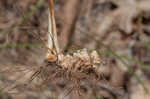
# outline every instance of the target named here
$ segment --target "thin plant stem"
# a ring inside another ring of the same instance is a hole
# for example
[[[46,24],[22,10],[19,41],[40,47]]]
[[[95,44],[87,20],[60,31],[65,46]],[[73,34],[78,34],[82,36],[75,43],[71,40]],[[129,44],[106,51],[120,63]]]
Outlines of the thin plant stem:
[[[25,14],[25,17],[21,19],[18,23],[16,23],[9,27],[6,31],[2,32],[1,33],[1,34],[5,34],[5,35],[9,33],[16,27],[20,26],[24,24],[29,20],[31,16],[33,16],[38,9],[41,8],[44,3],[45,0],[39,0],[35,6],[30,10],[32,11],[29,11],[29,12]]]

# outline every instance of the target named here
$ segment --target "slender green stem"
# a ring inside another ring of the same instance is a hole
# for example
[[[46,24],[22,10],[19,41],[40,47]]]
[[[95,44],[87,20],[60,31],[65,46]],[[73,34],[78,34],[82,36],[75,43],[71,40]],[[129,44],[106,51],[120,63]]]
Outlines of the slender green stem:
[[[9,27],[6,31],[0,33],[3,34],[7,34],[12,31],[15,27],[20,26],[24,24],[29,20],[31,16],[33,16],[38,9],[41,8],[44,3],[45,0],[39,0],[35,6],[27,13],[26,12],[25,17],[20,20],[20,22],[16,23]]]
[[[111,50],[110,50],[106,52],[98,51],[102,54],[106,54],[105,55],[114,57],[116,59],[120,60],[124,65],[124,67],[125,65],[128,70],[130,74],[131,73],[135,78],[143,87],[145,92],[150,95],[148,88],[145,86],[143,82],[134,71],[132,67],[124,61],[123,57],[122,57],[118,55],[114,52]]]

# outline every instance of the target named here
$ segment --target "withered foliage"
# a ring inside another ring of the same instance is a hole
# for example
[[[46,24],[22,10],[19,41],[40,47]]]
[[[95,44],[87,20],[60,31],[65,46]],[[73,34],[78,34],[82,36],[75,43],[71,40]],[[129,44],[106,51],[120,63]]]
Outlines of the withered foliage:
[[[97,79],[97,81],[101,79],[102,75],[102,74],[99,73],[100,66],[101,62],[101,60],[97,52],[96,51],[92,51],[92,52],[87,51],[87,49],[82,49],[84,50],[78,50],[78,51],[71,54],[67,54],[65,55],[61,54],[60,57],[61,57],[60,60],[45,60],[45,65],[44,65],[41,67],[32,75],[31,80],[35,79],[34,78],[34,77],[39,76],[43,79],[42,83],[39,85],[44,86],[53,80],[58,78],[62,78],[68,81],[73,83],[76,87],[79,86],[80,86],[82,80],[83,82],[85,79],[89,79],[93,80]]]

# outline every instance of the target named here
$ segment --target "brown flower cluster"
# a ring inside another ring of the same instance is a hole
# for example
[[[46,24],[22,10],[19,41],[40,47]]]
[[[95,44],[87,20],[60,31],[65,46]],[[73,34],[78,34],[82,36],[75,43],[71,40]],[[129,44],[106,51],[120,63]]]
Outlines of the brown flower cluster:
[[[74,72],[78,71],[79,72],[84,72],[84,70],[91,69],[95,69],[95,70],[99,67],[101,62],[100,63],[100,58],[97,52],[96,51],[88,52],[87,49],[83,49],[81,50],[77,50],[79,51],[75,52],[71,55],[69,54],[65,55],[61,54],[63,55],[60,55],[60,59],[58,63],[59,65],[60,66],[65,69],[68,69]]]

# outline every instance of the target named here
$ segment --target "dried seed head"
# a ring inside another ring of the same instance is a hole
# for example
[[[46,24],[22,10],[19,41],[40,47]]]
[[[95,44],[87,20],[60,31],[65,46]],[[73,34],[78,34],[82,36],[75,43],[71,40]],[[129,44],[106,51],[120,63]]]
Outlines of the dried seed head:
[[[78,52],[73,54],[74,58],[75,59],[82,63],[83,66],[83,64],[86,65],[90,65],[90,56],[88,54],[87,49],[85,49],[78,51]]]
[[[61,59],[60,61],[59,59],[59,65],[63,68],[72,69],[70,70],[76,71],[83,69],[91,68],[95,69],[93,68],[99,67],[100,63],[100,59],[98,53],[95,51],[94,51],[90,53],[87,53],[89,52],[85,49],[81,50],[76,51],[78,52],[73,53],[73,55],[68,55],[70,54],[64,55],[60,55]]]
[[[73,57],[70,55],[65,55],[67,56],[61,55],[61,60],[59,62],[62,68],[68,68],[68,69],[72,67],[73,63]]]
[[[93,64],[94,69],[95,68],[97,64],[98,65],[101,63],[100,58],[97,52],[96,51],[92,51],[90,55],[91,56],[91,60]]]

